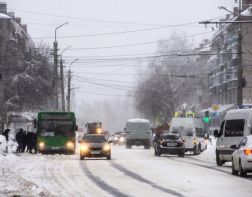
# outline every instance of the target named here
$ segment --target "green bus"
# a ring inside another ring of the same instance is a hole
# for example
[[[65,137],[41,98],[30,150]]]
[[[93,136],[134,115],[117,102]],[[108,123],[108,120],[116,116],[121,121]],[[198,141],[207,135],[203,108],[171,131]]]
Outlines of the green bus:
[[[38,152],[43,153],[53,152],[57,152],[69,154],[74,154],[76,146],[75,131],[78,130],[78,126],[76,124],[76,120],[74,112],[38,112],[38,117],[34,121],[34,127],[37,128],[37,144]]]

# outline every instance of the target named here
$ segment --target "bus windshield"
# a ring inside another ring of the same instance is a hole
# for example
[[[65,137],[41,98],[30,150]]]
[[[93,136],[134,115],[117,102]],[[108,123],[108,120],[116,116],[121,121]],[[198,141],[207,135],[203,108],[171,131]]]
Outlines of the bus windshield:
[[[72,133],[74,130],[74,125],[73,121],[69,120],[42,120],[40,123],[40,131],[41,133],[48,132],[55,132],[53,133],[58,134],[62,133],[64,134],[68,133]]]

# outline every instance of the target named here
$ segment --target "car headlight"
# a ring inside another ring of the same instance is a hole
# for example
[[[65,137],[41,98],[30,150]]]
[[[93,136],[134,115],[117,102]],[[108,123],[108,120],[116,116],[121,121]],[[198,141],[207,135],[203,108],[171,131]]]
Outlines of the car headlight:
[[[45,147],[45,143],[43,142],[39,142],[39,148],[42,149]]]
[[[117,141],[118,139],[118,137],[115,137],[114,140]]]
[[[120,142],[124,142],[124,138],[122,137],[120,138],[119,139]]]
[[[107,152],[108,151],[110,151],[110,146],[111,145],[107,144],[103,146],[103,150]]]
[[[86,144],[81,144],[80,149],[82,152],[87,152],[89,150],[89,146]]]
[[[97,128],[96,131],[97,134],[101,134],[102,132],[102,128]]]
[[[67,148],[74,148],[74,143],[72,142],[67,142],[66,145]]]

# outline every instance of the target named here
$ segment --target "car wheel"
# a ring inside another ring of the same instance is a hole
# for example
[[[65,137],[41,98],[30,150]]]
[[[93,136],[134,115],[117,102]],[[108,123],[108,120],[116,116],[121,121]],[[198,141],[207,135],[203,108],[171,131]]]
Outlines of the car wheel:
[[[161,156],[161,149],[157,148],[157,156]]]
[[[154,149],[154,155],[157,156],[157,152],[155,146]]]
[[[234,160],[232,158],[232,174],[234,175],[238,175],[238,171],[236,169],[235,171],[234,164]]]
[[[221,166],[225,163],[224,162],[220,160],[218,150],[216,150],[216,162],[217,166]]]
[[[80,155],[80,160],[84,160],[84,156]]]
[[[243,170],[242,165],[240,160],[239,163],[239,173],[241,177],[245,177],[247,175],[246,171]]]
[[[109,155],[108,157],[107,155],[107,160],[111,160],[111,155]]]

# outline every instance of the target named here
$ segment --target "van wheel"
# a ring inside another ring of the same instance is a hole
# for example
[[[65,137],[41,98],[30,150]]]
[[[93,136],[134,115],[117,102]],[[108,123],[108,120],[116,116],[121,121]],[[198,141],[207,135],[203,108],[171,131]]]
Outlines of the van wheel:
[[[220,160],[218,150],[216,150],[216,162],[217,166],[221,166],[226,162],[224,162]]]
[[[240,160],[239,163],[239,173],[241,177],[245,177],[247,174],[247,172],[243,170],[242,165]]]
[[[232,158],[232,174],[234,175],[238,175],[238,170],[237,172],[234,168],[234,160]]]

